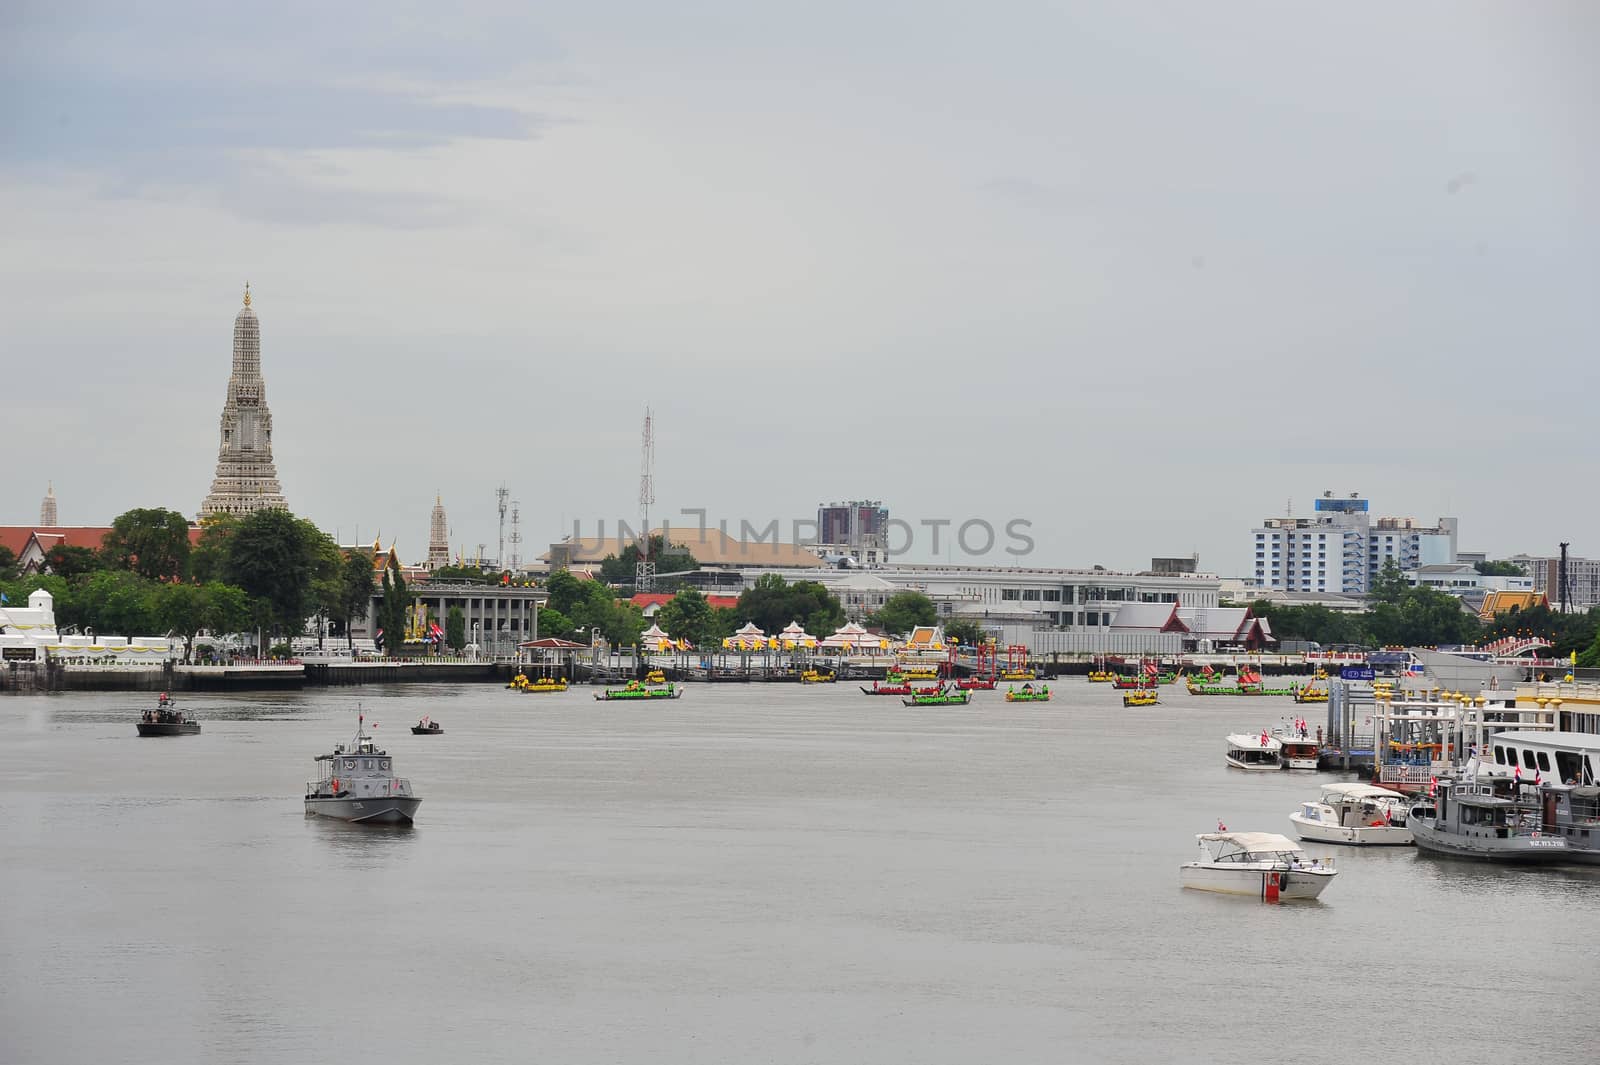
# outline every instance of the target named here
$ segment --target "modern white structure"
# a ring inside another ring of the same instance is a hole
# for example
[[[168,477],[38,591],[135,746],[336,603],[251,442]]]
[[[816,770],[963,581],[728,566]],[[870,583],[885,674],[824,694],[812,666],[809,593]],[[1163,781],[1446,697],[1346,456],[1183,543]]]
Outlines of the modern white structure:
[[[181,653],[182,641],[160,636],[132,637],[95,635],[92,630],[84,634],[61,635],[56,628],[52,595],[44,589],[37,589],[29,595],[27,607],[0,605],[0,663],[42,663],[48,657],[70,664],[93,664],[100,667],[145,666],[165,662]]]
[[[1252,531],[1253,575],[1260,588],[1362,595],[1369,590],[1372,580],[1391,559],[1402,572],[1424,566],[1456,563],[1457,518],[1442,518],[1431,527],[1410,518],[1369,518],[1369,501],[1356,494],[1340,498],[1327,491],[1315,503],[1313,517],[1268,518]]]
[[[251,308],[251,294],[246,284],[242,308],[236,316],[233,335],[232,369],[220,423],[219,457],[213,484],[200,509],[201,518],[222,514],[243,515],[262,509],[286,507],[272,457],[272,422],[261,371],[259,322]]]

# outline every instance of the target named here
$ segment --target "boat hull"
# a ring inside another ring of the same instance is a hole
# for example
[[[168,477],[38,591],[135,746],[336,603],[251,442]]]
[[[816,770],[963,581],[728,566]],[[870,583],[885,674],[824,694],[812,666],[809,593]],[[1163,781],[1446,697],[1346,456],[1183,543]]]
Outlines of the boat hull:
[[[1445,856],[1508,864],[1562,864],[1584,859],[1574,857],[1577,852],[1568,848],[1564,838],[1549,835],[1500,837],[1466,835],[1442,831],[1417,818],[1408,818],[1408,825],[1418,849]]]
[[[442,728],[434,729],[414,726],[410,729],[413,735],[442,735],[444,731]]]
[[[1231,869],[1197,863],[1191,863],[1180,867],[1180,884],[1186,889],[1265,899],[1268,895],[1269,876],[1275,872],[1280,878],[1278,901],[1307,901],[1317,899],[1336,875],[1333,871],[1290,870],[1272,869],[1250,864]]]
[[[201,725],[197,722],[175,723],[155,723],[137,722],[138,736],[145,737],[158,737],[201,734]]]
[[[362,798],[306,798],[304,803],[306,816],[319,816],[350,823],[371,824],[411,824],[422,799],[400,795]]]
[[[644,690],[633,692],[624,690],[614,691],[609,690],[599,693],[595,693],[594,698],[599,701],[646,701],[672,699],[680,698],[683,690],[680,688],[670,691],[662,689],[654,690]]]
[[[1311,821],[1296,813],[1289,815],[1301,840],[1353,846],[1407,846],[1415,844],[1410,829],[1404,826],[1389,825],[1379,826],[1342,826]]]

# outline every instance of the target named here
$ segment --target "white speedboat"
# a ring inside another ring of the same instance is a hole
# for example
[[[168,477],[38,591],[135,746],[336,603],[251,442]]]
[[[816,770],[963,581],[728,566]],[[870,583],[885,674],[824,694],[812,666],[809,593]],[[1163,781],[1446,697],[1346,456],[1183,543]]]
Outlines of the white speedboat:
[[[1183,888],[1257,897],[1267,901],[1316,899],[1336,874],[1331,859],[1310,859],[1295,842],[1280,834],[1252,832],[1219,832],[1197,835],[1202,857],[1180,867],[1180,881]]]
[[[1364,783],[1341,782],[1322,785],[1319,801],[1304,802],[1290,817],[1301,840],[1352,845],[1410,845],[1414,843],[1411,831],[1406,825],[1407,797],[1392,790]]]
[[[1230,766],[1247,770],[1277,770],[1282,768],[1282,741],[1277,737],[1263,732],[1252,734],[1233,734],[1226,738],[1227,751],[1226,760]]]

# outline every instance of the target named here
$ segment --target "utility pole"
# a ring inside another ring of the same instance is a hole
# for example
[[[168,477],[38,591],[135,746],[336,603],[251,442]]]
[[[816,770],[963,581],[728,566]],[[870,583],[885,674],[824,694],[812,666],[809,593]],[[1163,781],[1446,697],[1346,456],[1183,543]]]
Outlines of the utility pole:
[[[641,471],[639,493],[639,501],[641,517],[635,579],[635,592],[647,592],[653,589],[656,576],[656,564],[650,554],[650,538],[649,507],[655,502],[654,479],[654,450],[653,419],[651,410],[647,407],[642,429]]]

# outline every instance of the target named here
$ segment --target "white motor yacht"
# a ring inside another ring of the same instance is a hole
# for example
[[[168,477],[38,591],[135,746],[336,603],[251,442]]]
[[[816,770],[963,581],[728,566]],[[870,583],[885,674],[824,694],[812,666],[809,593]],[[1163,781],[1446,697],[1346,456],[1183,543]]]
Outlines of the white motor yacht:
[[[1280,834],[1253,832],[1219,832],[1197,835],[1201,850],[1200,860],[1180,866],[1180,881],[1183,888],[1258,897],[1267,901],[1316,899],[1336,874],[1331,859],[1309,858],[1295,842]]]
[[[1411,831],[1406,825],[1408,797],[1389,789],[1363,783],[1342,782],[1322,785],[1319,801],[1306,801],[1289,816],[1301,840],[1352,845],[1410,845],[1414,843]]]
[[[1282,768],[1282,741],[1275,736],[1263,732],[1251,734],[1233,734],[1226,738],[1226,761],[1230,766],[1247,770],[1277,770]]]

